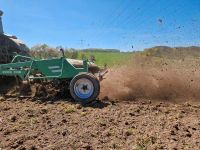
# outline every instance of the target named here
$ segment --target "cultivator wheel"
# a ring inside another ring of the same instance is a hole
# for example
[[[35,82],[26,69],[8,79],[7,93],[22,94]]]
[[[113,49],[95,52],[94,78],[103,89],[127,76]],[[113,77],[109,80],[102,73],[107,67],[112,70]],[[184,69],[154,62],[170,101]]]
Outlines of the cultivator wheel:
[[[100,92],[100,85],[98,80],[93,74],[87,73],[81,73],[77,75],[72,79],[72,80],[70,84],[70,93],[74,100],[78,102],[84,103],[88,103],[92,101],[97,98]]]

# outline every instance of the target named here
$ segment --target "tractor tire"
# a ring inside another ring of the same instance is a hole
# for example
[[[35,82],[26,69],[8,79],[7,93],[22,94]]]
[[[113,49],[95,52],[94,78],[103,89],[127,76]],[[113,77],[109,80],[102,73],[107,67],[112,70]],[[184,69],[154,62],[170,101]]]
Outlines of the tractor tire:
[[[81,73],[77,75],[71,80],[69,90],[70,88],[70,93],[73,99],[77,102],[79,102],[83,104],[86,104],[96,99],[98,96],[100,92],[100,84],[98,80],[93,74],[89,73]]]

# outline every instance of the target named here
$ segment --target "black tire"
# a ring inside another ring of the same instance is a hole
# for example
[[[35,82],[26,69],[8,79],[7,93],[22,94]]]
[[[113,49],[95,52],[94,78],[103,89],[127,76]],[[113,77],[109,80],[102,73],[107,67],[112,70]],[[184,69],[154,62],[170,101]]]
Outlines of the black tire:
[[[73,78],[70,83],[70,93],[72,97],[76,102],[80,102],[81,103],[86,104],[96,99],[98,96],[100,92],[100,84],[98,80],[93,74],[89,73],[80,73]],[[80,87],[84,80],[88,82],[83,85],[84,87],[81,88],[81,90],[85,92],[85,90],[89,91],[91,93],[87,95],[82,95],[82,97],[77,94],[81,94],[84,92],[80,93]],[[86,87],[85,88],[85,89],[82,88]],[[77,83],[80,82],[79,84]],[[88,87],[89,85],[89,89]],[[77,93],[78,91],[79,93]]]

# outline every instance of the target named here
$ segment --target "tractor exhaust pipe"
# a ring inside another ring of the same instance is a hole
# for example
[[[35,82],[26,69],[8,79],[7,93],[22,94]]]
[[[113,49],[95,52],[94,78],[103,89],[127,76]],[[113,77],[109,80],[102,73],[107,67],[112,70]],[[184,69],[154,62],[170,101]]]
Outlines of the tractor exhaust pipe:
[[[4,12],[0,10],[0,35],[3,34],[4,34],[3,27],[2,19],[3,13]]]

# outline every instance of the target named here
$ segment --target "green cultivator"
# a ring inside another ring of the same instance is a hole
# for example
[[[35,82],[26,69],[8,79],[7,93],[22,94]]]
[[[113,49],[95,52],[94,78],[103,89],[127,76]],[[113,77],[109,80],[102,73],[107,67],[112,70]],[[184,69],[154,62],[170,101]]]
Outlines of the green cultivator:
[[[99,94],[100,88],[99,81],[103,79],[103,76],[106,72],[102,74],[99,72],[99,68],[94,64],[86,60],[82,61],[70,59],[66,59],[64,56],[64,52],[61,48],[63,56],[60,58],[45,60],[37,60],[27,56],[29,51],[28,47],[15,36],[11,36],[4,34],[2,23],[2,17],[3,13],[0,9],[0,94],[8,94],[7,90],[8,91],[13,91],[9,89],[9,80],[13,81],[13,77],[17,78],[18,87],[20,84],[20,88],[17,88],[13,92],[18,95],[23,94],[23,95],[28,94],[23,91],[31,91],[31,96],[35,96],[40,95],[48,97],[47,91],[48,93],[49,91],[44,89],[51,87],[51,93],[56,93],[60,91],[60,93],[69,93],[76,101],[85,102],[89,102],[97,98]],[[13,55],[14,53],[20,54],[22,55]],[[43,90],[46,94],[42,94]],[[34,90],[34,85],[36,87]],[[11,78],[7,77],[10,76]]]
[[[105,73],[102,74],[97,72],[98,69],[95,70],[95,65],[91,65],[87,60],[83,60],[81,64],[77,66],[76,63],[71,63],[72,61],[65,58],[64,55],[60,58],[51,59],[43,60],[37,60],[30,57],[20,55],[16,55],[13,59],[11,63],[5,64],[0,65],[0,77],[9,76],[15,77],[21,83],[32,84],[39,83],[42,85],[49,83],[54,86],[58,89],[63,91],[63,89],[69,90],[71,95],[74,100],[85,103],[89,102],[97,98],[98,94],[99,96],[100,88],[99,79],[102,79],[102,77]]]

